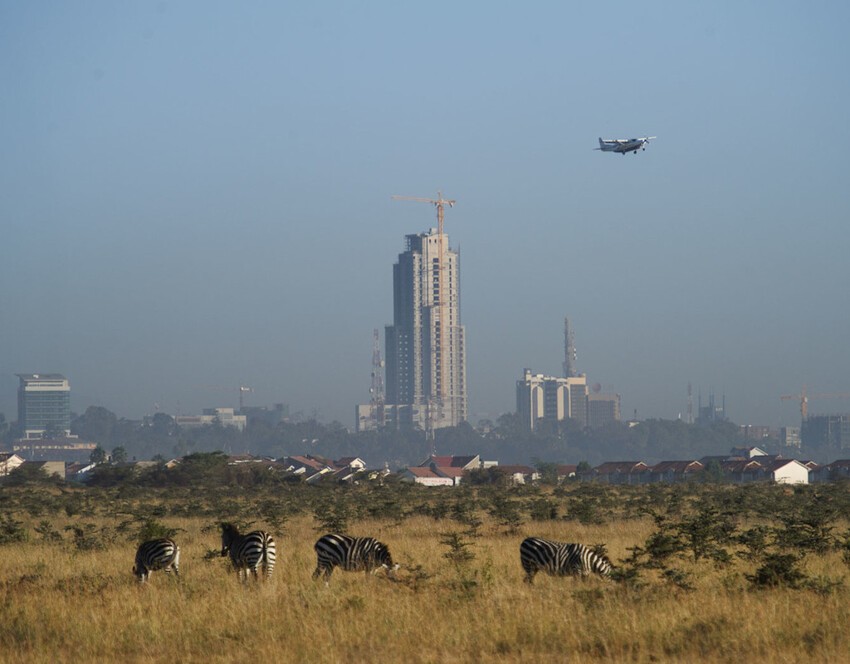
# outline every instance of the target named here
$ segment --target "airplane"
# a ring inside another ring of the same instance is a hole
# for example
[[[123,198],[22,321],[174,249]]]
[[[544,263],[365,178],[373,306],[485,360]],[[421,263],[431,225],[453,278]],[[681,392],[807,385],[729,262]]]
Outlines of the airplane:
[[[629,152],[633,152],[636,154],[639,149],[644,150],[649,141],[658,137],[652,136],[648,137],[625,139],[609,139],[603,140],[600,136],[599,141],[599,148],[593,149],[608,152],[613,152],[620,153],[624,155]]]

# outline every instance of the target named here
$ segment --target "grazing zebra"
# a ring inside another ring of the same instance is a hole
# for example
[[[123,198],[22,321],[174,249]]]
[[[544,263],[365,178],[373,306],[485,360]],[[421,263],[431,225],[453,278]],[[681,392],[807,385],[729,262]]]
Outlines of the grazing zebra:
[[[179,565],[180,549],[172,539],[160,538],[143,542],[138,548],[133,569],[133,573],[141,583],[145,582],[154,570],[164,570],[168,574],[173,568],[175,575],[179,577]]]
[[[240,581],[247,581],[250,572],[254,575],[255,581],[259,579],[258,570],[262,565],[266,577],[270,578],[273,572],[276,556],[276,549],[274,540],[271,535],[263,531],[254,531],[241,536],[234,524],[222,523],[222,544],[221,557],[227,556],[229,552],[231,561]]]
[[[338,566],[347,571],[364,570],[367,574],[380,568],[386,569],[391,577],[398,568],[398,564],[394,565],[387,546],[371,537],[358,538],[336,534],[326,534],[317,541],[314,546],[317,556],[317,567],[313,574],[313,580],[322,574],[327,584],[334,568]]]
[[[612,568],[611,564],[605,557],[598,554],[585,545],[573,543],[563,543],[530,536],[522,542],[520,548],[520,557],[522,566],[526,574],[525,582],[532,583],[535,574],[539,571],[543,571],[550,575],[563,576],[567,575],[584,576],[595,573],[605,577],[610,575]]]

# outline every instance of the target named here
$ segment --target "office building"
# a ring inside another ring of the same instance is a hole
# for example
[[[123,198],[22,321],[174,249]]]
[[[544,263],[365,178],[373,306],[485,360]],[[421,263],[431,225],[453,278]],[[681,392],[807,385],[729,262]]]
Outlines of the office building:
[[[802,444],[808,449],[823,447],[829,447],[843,450],[850,448],[850,414],[832,414],[830,415],[809,415],[802,421],[801,436]]]
[[[591,428],[601,428],[620,421],[621,414],[620,407],[620,394],[591,393],[587,395],[587,425]]]
[[[430,232],[406,236],[406,251],[398,256],[398,261],[393,268],[393,324],[386,326],[385,338],[386,358],[386,404],[397,407],[391,410],[399,427],[418,427],[426,431],[457,425],[467,419],[466,359],[465,330],[461,323],[460,304],[460,276],[459,253],[450,249],[447,235],[431,228]]]
[[[247,417],[241,414],[237,414],[234,408],[228,407],[216,407],[218,408],[203,409],[202,415],[187,416],[183,415],[175,416],[174,420],[177,425],[184,428],[194,428],[204,426],[210,426],[217,423],[222,426],[233,427],[240,431],[244,431],[247,425]]]
[[[70,406],[70,387],[68,379],[60,374],[15,374],[19,377],[18,402],[18,421],[25,439],[43,438],[47,436],[70,436],[71,411]]]
[[[587,425],[587,380],[585,375],[581,375],[562,378],[532,373],[531,369],[524,369],[523,376],[516,384],[516,397],[517,411],[524,426],[531,430],[535,430],[541,422],[554,423],[570,418],[583,427]]]

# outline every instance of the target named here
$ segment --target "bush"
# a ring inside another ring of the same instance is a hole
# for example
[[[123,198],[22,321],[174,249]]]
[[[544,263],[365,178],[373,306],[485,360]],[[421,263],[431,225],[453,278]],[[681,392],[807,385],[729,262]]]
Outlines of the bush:
[[[5,544],[9,544],[21,542],[26,542],[28,538],[27,530],[23,527],[23,523],[14,519],[8,514],[4,514],[0,520],[0,545]]]
[[[756,587],[769,587],[786,586],[792,588],[798,588],[807,576],[798,568],[802,558],[796,554],[784,553],[769,553],[764,557],[763,564],[751,575],[745,575],[752,585]]]

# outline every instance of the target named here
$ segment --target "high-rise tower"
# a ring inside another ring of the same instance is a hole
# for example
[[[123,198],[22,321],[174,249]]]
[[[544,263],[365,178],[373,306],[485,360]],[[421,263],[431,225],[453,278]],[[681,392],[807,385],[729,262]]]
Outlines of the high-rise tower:
[[[406,251],[400,254],[393,270],[394,316],[392,325],[386,326],[386,401],[399,407],[399,424],[417,426],[428,432],[438,428],[457,425],[467,419],[465,328],[461,325],[459,252],[450,249],[447,236],[432,228],[429,232],[406,236]]]

